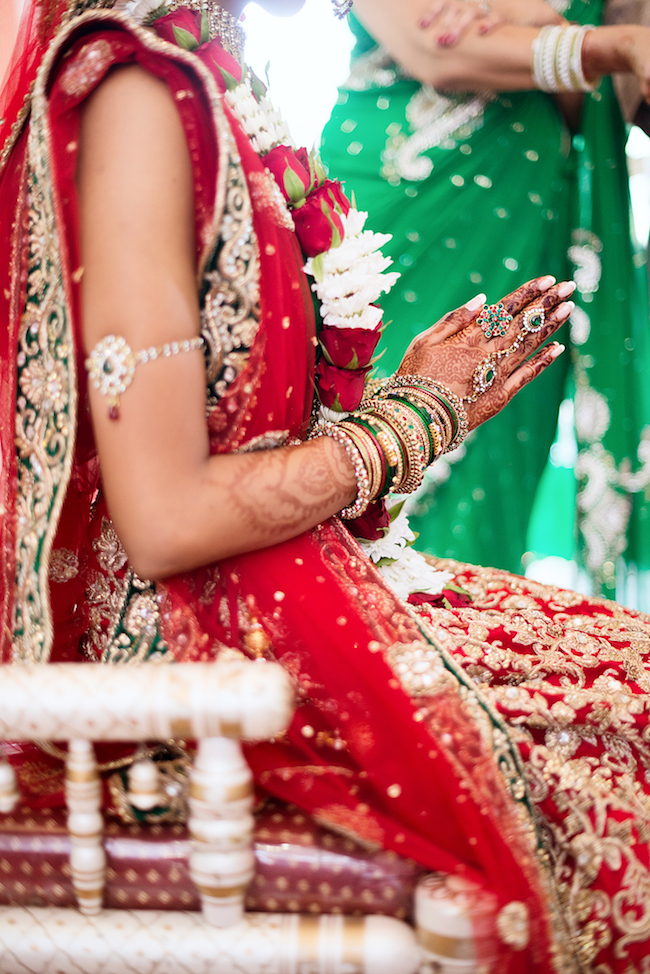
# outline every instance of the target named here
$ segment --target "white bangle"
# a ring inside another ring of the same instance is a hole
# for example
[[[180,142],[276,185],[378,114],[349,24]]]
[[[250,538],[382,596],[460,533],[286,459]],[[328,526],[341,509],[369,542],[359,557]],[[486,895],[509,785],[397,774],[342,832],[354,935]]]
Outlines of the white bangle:
[[[549,92],[592,91],[596,85],[587,81],[582,66],[582,52],[585,34],[589,31],[595,29],[593,25],[571,25],[564,27],[553,25],[542,28],[533,42],[531,71],[534,85],[540,90]]]
[[[582,54],[585,35],[589,32],[595,30],[594,25],[584,25],[580,30],[576,38],[576,42],[571,51],[570,67],[571,75],[577,90],[588,92],[594,90],[597,86],[600,80],[599,78],[593,82],[589,82],[584,75]]]

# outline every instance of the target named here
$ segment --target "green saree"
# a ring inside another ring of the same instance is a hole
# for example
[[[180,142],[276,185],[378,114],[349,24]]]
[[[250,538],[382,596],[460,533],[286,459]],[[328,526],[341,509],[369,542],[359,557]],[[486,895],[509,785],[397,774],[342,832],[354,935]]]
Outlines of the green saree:
[[[403,277],[384,301],[386,328],[380,370],[387,373],[396,367],[410,337],[483,289],[491,302],[525,280],[546,273],[577,279],[576,312],[561,338],[571,349],[501,414],[474,433],[466,444],[432,468],[412,510],[421,548],[469,562],[494,564],[519,573],[533,559],[557,554],[580,565],[583,587],[650,608],[650,390],[642,372],[650,363],[646,276],[630,239],[624,127],[609,78],[585,100],[580,132],[571,137],[551,97],[536,91],[492,95],[444,94],[405,77],[355,20],[351,21],[357,40],[350,74],[322,136],[324,160],[369,212],[373,227],[394,234],[388,249]],[[602,0],[576,0],[565,14],[573,21],[600,23]],[[567,397],[563,415],[575,429],[575,439],[554,444],[560,403]]]

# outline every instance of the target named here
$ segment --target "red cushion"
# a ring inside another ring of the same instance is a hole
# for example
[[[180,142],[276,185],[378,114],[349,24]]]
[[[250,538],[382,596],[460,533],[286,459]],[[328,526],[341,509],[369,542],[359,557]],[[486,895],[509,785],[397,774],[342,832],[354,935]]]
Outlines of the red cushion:
[[[366,851],[353,841],[321,827],[293,807],[270,801],[256,817],[255,848],[257,861],[256,874],[247,895],[246,907],[254,911],[361,914],[382,914],[410,918],[414,887],[422,871],[414,862],[383,851]],[[200,905],[189,876],[188,857],[191,845],[185,825],[128,825],[108,819],[104,839],[108,863],[105,906],[115,908],[185,909],[198,910]],[[0,816],[0,905],[35,906],[76,906],[68,862],[70,847],[63,810],[20,808],[10,815]]]

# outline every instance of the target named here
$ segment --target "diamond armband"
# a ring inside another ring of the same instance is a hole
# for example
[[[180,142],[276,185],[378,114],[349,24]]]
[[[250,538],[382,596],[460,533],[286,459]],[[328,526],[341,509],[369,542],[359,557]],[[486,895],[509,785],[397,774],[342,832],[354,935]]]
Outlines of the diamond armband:
[[[85,362],[90,382],[100,393],[108,398],[109,404],[108,417],[115,422],[119,418],[120,397],[132,383],[137,366],[162,357],[168,357],[201,348],[204,344],[204,339],[200,337],[154,346],[134,352],[122,336],[109,335],[96,344]]]

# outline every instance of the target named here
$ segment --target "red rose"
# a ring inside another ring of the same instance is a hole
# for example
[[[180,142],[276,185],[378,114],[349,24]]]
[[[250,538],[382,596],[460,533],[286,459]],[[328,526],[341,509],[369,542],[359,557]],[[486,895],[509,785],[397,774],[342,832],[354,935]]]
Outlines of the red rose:
[[[155,20],[154,25],[156,33],[164,40],[174,44],[178,44],[177,39],[174,33],[174,26],[178,29],[186,31],[193,36],[198,45],[200,41],[201,23],[201,15],[200,11],[194,11],[183,7],[172,13],[163,16]]]
[[[352,521],[348,521],[347,525],[352,534],[356,537],[372,541],[378,540],[383,537],[385,533],[384,529],[389,527],[390,523],[390,517],[387,511],[384,500],[377,500],[368,506],[365,513],[360,517]]]
[[[346,196],[340,181],[336,180],[326,180],[324,184],[328,187],[331,196],[342,212],[347,215],[352,205]]]
[[[381,333],[380,329],[346,328],[324,325],[320,333],[319,339],[329,361],[335,366],[345,369],[357,369],[369,366]]]
[[[346,412],[356,409],[360,402],[363,395],[365,384],[365,378],[369,368],[352,370],[348,369],[340,369],[327,363],[322,357],[316,368],[316,375],[319,395],[322,403],[326,407]]]
[[[309,153],[305,147],[300,147],[295,150],[295,155],[298,160],[305,170],[310,171],[311,166]]]
[[[472,596],[468,593],[460,590],[452,589],[445,589],[440,593],[435,595],[424,592],[411,593],[408,598],[408,602],[416,606],[425,604],[429,604],[433,607],[445,608],[449,607],[453,608],[471,605],[472,601]]]
[[[339,243],[343,237],[343,227],[336,197],[331,189],[332,181],[327,180],[322,186],[310,193],[304,204],[293,209],[292,214],[299,242],[306,256],[313,257],[330,249],[334,243]]]
[[[312,183],[308,157],[299,158],[298,153],[288,146],[280,145],[271,150],[263,159],[265,167],[270,170],[286,200],[295,204],[305,199]],[[301,151],[306,154],[306,150]]]
[[[242,68],[238,61],[223,48],[219,40],[215,40],[201,46],[195,52],[202,61],[215,77],[222,91],[226,89],[225,83],[220,72],[223,70],[233,77],[240,83],[242,79]]]

